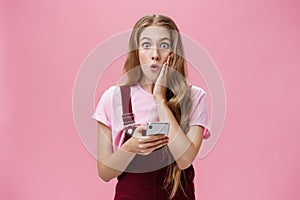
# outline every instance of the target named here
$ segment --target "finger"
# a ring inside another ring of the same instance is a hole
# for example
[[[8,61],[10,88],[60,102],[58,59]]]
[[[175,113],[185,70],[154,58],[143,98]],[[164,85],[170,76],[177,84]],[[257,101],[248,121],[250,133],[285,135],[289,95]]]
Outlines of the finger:
[[[153,151],[143,151],[139,153],[136,154],[143,155],[147,155],[151,153]]]
[[[136,132],[140,132],[147,129],[147,126],[145,125],[139,125],[141,126],[137,126],[135,130]]]
[[[168,62],[168,66],[170,66],[174,65],[173,60],[174,62],[174,54],[172,53],[171,52],[170,57]]]
[[[140,150],[135,153],[142,155],[146,155],[150,153],[151,152],[149,152],[145,150]]]
[[[167,58],[167,61],[166,62],[169,67],[169,65],[171,56],[170,54]]]
[[[169,70],[169,67],[165,67],[164,73],[164,77],[168,77],[167,76]]]
[[[164,146],[168,144],[168,142],[164,141],[165,142],[158,143],[154,145],[150,146],[147,148],[146,149],[146,145],[143,145],[143,148],[140,148],[138,151],[137,149],[137,154],[146,155],[150,154],[151,152]]]
[[[172,52],[170,55],[170,61],[173,61],[174,58],[174,54]]]
[[[147,125],[141,125],[137,127],[137,131],[142,131],[147,129]]]
[[[168,67],[166,66],[164,66],[163,69],[162,73],[162,77],[166,78],[164,77],[166,77]]]
[[[169,138],[162,134],[160,134],[158,135],[150,136],[143,141],[143,143],[150,143],[163,140],[168,140]]]
[[[162,143],[151,147],[146,150],[149,151],[151,152],[155,150],[163,147],[169,143]]]
[[[169,66],[170,60],[170,55],[168,55],[167,59],[163,64],[163,66]]]
[[[164,145],[168,143],[168,139],[164,139],[166,138],[158,140],[148,143],[142,144],[141,146],[145,149],[147,149],[159,146]]]
[[[165,72],[167,67],[165,64],[162,66],[162,68],[157,79],[157,83],[158,83],[162,82],[164,75],[165,77]]]
[[[164,74],[165,68],[166,67],[165,64],[164,64],[161,69],[160,74],[159,72],[159,77],[163,76],[161,75]]]
[[[163,134],[157,134],[155,135],[151,135],[144,141],[146,142],[150,142],[163,139],[166,138],[168,138]]]
[[[138,137],[142,136],[143,131],[146,131],[147,130],[147,126],[145,125],[142,125],[138,126],[135,130],[133,134],[134,137]]]
[[[167,61],[163,63],[163,67],[166,66],[168,66],[168,62]]]

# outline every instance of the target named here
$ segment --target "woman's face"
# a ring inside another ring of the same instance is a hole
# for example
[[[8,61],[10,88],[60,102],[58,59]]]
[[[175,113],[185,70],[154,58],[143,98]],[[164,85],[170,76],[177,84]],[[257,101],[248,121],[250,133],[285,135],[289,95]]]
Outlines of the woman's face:
[[[151,82],[155,82],[163,65],[167,60],[168,55],[170,55],[171,51],[171,41],[170,34],[169,30],[163,27],[156,26],[152,25],[145,28],[140,35],[138,52],[139,60],[143,74],[142,81]]]

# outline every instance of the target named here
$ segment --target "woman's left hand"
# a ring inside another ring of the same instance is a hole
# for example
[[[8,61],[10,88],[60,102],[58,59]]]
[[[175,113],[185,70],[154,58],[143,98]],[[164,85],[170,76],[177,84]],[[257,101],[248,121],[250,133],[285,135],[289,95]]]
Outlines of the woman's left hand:
[[[168,65],[169,67],[170,60],[173,55],[169,55],[166,62],[164,63],[156,81],[155,84],[153,91],[153,95],[156,102],[163,101],[167,100],[166,99],[166,91],[167,81]]]

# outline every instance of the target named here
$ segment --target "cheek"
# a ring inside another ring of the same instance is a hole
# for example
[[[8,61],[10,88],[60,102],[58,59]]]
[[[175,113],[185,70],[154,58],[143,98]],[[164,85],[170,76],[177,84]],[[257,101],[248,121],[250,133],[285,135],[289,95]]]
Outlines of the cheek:
[[[141,65],[142,65],[146,63],[146,59],[147,57],[146,52],[142,51],[139,51],[139,60]]]
[[[162,59],[167,59],[167,58],[171,53],[171,51],[167,50],[163,50],[162,49],[161,54]]]

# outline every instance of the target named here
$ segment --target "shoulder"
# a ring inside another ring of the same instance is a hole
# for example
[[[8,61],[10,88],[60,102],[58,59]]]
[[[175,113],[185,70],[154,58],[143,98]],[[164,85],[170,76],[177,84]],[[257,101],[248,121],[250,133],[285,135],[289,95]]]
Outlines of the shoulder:
[[[114,94],[120,90],[119,87],[120,86],[110,86],[109,88],[104,91],[103,96],[110,97],[114,95]]]
[[[204,91],[205,90],[197,86],[193,85],[191,85],[191,97],[194,98],[201,98],[205,96],[206,94],[206,92]]]
[[[104,91],[101,97],[101,100],[99,101],[107,103],[112,101],[115,96],[118,96],[119,92],[120,94],[119,90],[120,92],[119,86],[110,86],[109,88]]]
[[[115,99],[119,99],[121,96],[121,87],[129,87],[131,91],[131,94],[136,93],[136,91],[140,91],[141,89],[138,84],[134,84],[136,85],[127,86],[123,85],[117,85],[111,86],[103,92],[102,97],[100,98],[111,99],[109,100]]]

